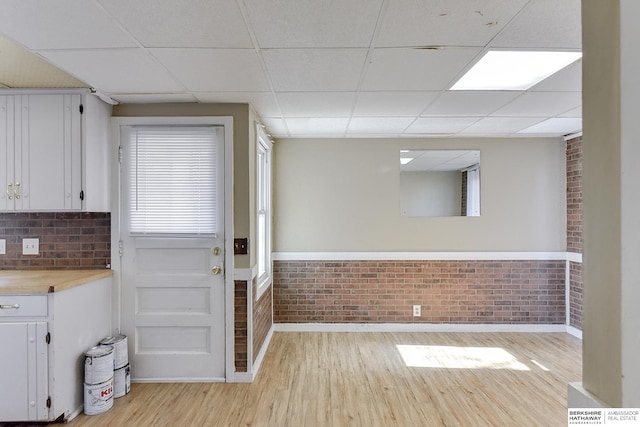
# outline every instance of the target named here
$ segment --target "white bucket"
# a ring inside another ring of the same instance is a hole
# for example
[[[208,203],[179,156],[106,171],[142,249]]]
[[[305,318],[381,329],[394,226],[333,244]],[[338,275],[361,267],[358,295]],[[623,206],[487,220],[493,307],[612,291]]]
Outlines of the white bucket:
[[[113,377],[107,381],[100,384],[84,384],[84,413],[87,415],[95,415],[103,413],[112,408],[113,404]]]
[[[123,367],[115,370],[114,373],[114,397],[117,398],[121,397],[129,393],[130,389],[130,368],[129,363]]]
[[[113,347],[109,346],[100,346],[98,347],[93,347],[85,353],[85,383],[92,385],[101,384],[113,378]]]
[[[113,346],[114,350],[114,364],[113,369],[116,370],[123,367],[128,364],[128,357],[127,336],[120,334],[122,335],[117,335],[108,337],[100,341],[100,345]]]

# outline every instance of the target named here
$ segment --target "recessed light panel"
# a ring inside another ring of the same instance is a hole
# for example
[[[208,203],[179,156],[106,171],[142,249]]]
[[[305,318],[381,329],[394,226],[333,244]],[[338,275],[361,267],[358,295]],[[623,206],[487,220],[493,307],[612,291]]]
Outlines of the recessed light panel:
[[[541,51],[496,51],[487,52],[481,60],[476,63],[450,90],[526,90],[575,61],[581,58],[581,52]]]

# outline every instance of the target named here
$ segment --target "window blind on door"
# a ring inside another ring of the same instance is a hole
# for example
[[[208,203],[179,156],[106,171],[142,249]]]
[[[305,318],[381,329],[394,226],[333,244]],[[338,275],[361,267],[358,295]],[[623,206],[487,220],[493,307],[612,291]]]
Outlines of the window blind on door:
[[[217,191],[218,179],[218,145],[221,141],[222,128],[209,126],[207,127],[131,127],[124,129],[125,154],[128,172],[129,208],[129,231],[133,234],[215,234],[218,229],[218,212],[219,196]]]

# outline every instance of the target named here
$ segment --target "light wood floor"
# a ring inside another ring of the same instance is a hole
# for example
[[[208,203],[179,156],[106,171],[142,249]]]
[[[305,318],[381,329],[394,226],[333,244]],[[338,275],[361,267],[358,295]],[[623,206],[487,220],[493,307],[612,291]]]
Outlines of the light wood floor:
[[[154,384],[133,384],[129,395],[115,400],[114,408],[103,414],[92,416],[80,415],[70,423],[70,427],[111,426],[292,426],[408,426],[565,426],[567,384],[581,379],[581,341],[567,334],[463,333],[305,333],[281,332],[274,335],[257,379],[253,384],[194,383]]]

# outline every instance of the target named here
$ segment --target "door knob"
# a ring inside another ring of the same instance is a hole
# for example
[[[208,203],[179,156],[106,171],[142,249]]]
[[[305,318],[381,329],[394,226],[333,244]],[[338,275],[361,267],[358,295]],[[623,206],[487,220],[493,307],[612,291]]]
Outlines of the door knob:
[[[222,267],[220,266],[214,266],[211,270],[211,271],[214,275],[218,275],[221,274],[222,270]]]

